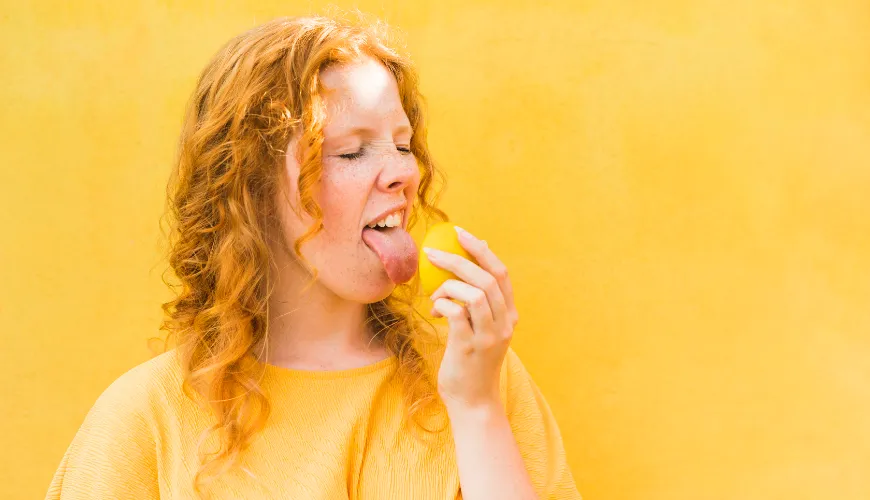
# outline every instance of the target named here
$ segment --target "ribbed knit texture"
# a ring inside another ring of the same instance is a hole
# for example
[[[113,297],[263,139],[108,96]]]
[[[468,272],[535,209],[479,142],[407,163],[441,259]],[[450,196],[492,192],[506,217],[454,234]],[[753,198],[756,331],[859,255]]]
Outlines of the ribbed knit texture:
[[[283,499],[306,500],[461,499],[455,452],[449,429],[438,437],[416,439],[412,429],[402,424],[403,406],[400,383],[392,377],[398,362],[392,357],[369,366],[332,372],[309,372],[268,365],[262,384],[273,405],[266,429],[257,435],[243,456],[242,465],[221,477],[210,491],[214,499]],[[192,479],[197,469],[197,441],[201,431],[211,423],[210,415],[183,394],[175,349],[140,364],[118,378],[100,395],[65,453],[49,487],[46,499],[193,499]],[[529,473],[541,499],[576,500],[580,498],[566,460],[559,430],[547,403],[512,349],[506,359],[502,377],[502,396],[511,425]]]

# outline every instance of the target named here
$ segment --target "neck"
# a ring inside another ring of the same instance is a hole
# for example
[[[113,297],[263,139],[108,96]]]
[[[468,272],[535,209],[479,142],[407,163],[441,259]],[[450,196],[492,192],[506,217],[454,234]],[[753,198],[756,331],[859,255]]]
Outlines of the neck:
[[[274,272],[275,282],[269,305],[269,318],[268,337],[263,361],[278,366],[293,368],[323,370],[348,368],[365,365],[383,358],[386,354],[384,347],[374,340],[365,324],[367,305],[340,297],[319,282],[308,285],[312,276],[294,259],[282,260],[281,265]]]

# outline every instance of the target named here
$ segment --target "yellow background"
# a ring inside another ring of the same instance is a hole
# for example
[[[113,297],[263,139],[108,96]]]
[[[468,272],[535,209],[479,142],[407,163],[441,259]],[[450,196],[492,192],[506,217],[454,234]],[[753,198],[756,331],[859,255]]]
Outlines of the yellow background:
[[[587,499],[631,500],[748,499],[870,499],[870,52],[870,4],[865,0],[712,0],[475,2],[438,0],[356,3],[405,30],[431,105],[432,149],[451,179],[443,203],[456,222],[489,241],[512,271],[521,318],[514,345],[548,398],[559,421],[579,488]],[[67,445],[99,393],[120,374],[148,358],[144,339],[157,333],[164,291],[158,222],[184,104],[204,63],[229,36],[273,17],[320,10],[320,2],[44,2],[5,2],[0,20],[0,82],[2,151],[0,277],[0,376],[3,380],[0,463],[2,498],[41,498]]]

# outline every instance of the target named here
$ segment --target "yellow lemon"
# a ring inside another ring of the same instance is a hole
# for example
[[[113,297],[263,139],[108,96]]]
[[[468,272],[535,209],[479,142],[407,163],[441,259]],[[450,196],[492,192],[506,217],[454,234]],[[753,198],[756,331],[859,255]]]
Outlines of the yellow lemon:
[[[459,255],[477,264],[476,260],[462,247],[453,223],[449,222],[441,222],[429,228],[423,240],[422,247],[428,247]],[[422,290],[428,295],[432,295],[447,279],[460,279],[453,273],[436,266],[429,260],[425,253],[420,251],[419,269]]]

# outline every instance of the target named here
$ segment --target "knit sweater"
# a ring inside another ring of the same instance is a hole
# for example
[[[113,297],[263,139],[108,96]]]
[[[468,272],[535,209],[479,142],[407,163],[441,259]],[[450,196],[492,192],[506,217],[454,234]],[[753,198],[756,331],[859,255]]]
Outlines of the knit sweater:
[[[451,500],[462,499],[453,441],[448,428],[439,434],[421,435],[403,421],[404,407],[401,383],[393,376],[399,363],[394,356],[367,366],[336,371],[304,371],[267,364],[261,384],[273,407],[264,430],[255,435],[247,451],[240,455],[240,464],[225,472],[208,490],[215,499],[266,499],[347,500],[416,499]],[[182,372],[176,348],[142,363],[117,378],[96,400],[61,460],[49,488],[46,500],[101,499],[196,499],[191,481],[198,468],[197,445],[201,431],[211,425],[211,415],[181,392]],[[580,500],[567,462],[558,426],[544,398],[513,350],[509,350],[501,375],[502,400],[524,462],[540,499]],[[217,444],[215,433],[207,443]]]

